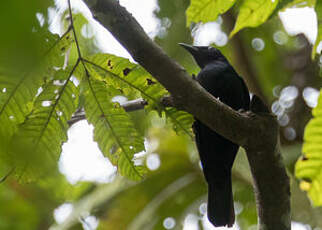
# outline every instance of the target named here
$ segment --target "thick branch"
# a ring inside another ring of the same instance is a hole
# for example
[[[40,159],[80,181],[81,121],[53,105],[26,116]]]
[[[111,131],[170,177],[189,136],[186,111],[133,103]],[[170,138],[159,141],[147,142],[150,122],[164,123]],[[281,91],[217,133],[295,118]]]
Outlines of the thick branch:
[[[96,19],[113,34],[116,39],[126,48],[133,58],[157,79],[171,94],[173,98],[174,105],[189,112],[211,128],[223,136],[246,149],[250,164],[254,180],[259,216],[259,229],[268,230],[290,229],[289,184],[284,167],[281,161],[278,142],[278,126],[275,118],[270,114],[257,97],[252,102],[252,112],[239,113],[219,101],[208,93],[188,75],[184,69],[164,53],[160,47],[153,43],[133,17],[115,0],[85,0]]]
[[[251,167],[252,176],[254,181],[254,188],[258,213],[259,227],[260,230],[275,229],[290,229],[290,188],[289,179],[287,175],[280,151],[279,140],[279,134],[277,122],[276,121],[271,123],[273,129],[276,136],[272,138],[276,139],[276,144],[271,146],[270,148],[265,148],[258,150],[249,149],[247,152],[247,157]],[[255,94],[251,102],[251,110],[255,113],[261,114],[262,113],[266,114],[269,110],[267,108]]]

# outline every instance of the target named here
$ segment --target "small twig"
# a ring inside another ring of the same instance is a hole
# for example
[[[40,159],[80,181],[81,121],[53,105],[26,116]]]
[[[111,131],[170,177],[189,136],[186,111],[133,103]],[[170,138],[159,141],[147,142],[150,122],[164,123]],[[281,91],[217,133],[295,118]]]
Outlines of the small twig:
[[[141,98],[138,99],[132,100],[121,104],[121,105],[124,109],[126,112],[130,112],[144,109],[145,106],[149,103],[145,100]],[[72,117],[68,122],[69,126],[71,126],[77,122],[81,120],[87,119],[83,110],[80,110],[72,116]],[[171,96],[166,96],[162,98],[160,104],[165,107],[171,107],[175,104],[173,104],[173,100]]]
[[[7,174],[0,179],[0,184],[6,181],[7,178],[14,172],[15,168],[14,166]]]
[[[138,99],[126,102],[121,104],[121,106],[126,110],[124,111],[128,112],[144,109],[145,106],[148,105],[148,102],[143,99],[139,98],[141,99]]]

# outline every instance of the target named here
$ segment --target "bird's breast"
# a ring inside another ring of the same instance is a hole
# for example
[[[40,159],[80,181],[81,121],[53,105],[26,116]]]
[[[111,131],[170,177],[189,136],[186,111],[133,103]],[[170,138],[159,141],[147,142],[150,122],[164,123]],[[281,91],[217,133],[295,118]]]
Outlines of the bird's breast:
[[[241,79],[234,70],[225,65],[212,64],[214,65],[208,65],[201,70],[197,77],[197,80],[203,88],[204,88],[211,94],[222,102],[228,105],[232,108],[236,110],[243,108],[245,103],[244,101],[245,96],[244,93]]]

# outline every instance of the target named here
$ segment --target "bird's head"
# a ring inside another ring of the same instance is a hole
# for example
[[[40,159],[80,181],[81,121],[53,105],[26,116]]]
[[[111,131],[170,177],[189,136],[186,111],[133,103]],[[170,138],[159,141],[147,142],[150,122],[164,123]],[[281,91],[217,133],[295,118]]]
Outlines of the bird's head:
[[[179,45],[186,49],[194,58],[198,65],[202,68],[209,63],[215,61],[226,61],[226,59],[219,50],[211,46],[194,46],[183,43],[179,43]]]

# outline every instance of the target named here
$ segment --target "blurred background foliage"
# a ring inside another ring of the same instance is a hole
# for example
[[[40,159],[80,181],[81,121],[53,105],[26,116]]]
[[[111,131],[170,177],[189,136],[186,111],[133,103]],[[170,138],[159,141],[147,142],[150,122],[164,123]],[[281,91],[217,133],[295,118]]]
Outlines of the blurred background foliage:
[[[146,138],[147,150],[144,159],[150,170],[145,179],[139,182],[133,182],[116,175],[112,183],[80,182],[71,185],[58,170],[48,172],[47,176],[34,182],[24,183],[10,175],[11,168],[0,158],[0,229],[132,229],[183,229],[183,226],[193,226],[197,229],[211,229],[204,221],[206,194],[206,187],[201,171],[198,157],[194,144],[189,137],[177,135],[165,120],[153,112],[137,111],[130,114],[136,125]],[[317,229],[322,227],[322,209],[316,206],[321,205],[322,196],[320,192],[321,186],[322,151],[321,146],[321,103],[316,107],[310,130],[304,131],[308,122],[312,117],[311,109],[317,105],[310,98],[317,94],[321,87],[320,69],[321,65],[320,53],[315,52],[322,38],[321,25],[322,5],[321,1],[304,1],[298,0],[276,1],[266,9],[271,9],[265,17],[270,19],[262,24],[244,24],[236,26],[240,12],[250,1],[245,0],[237,3],[233,8],[226,7],[222,15],[212,19],[227,37],[234,30],[235,35],[229,39],[228,43],[222,43],[223,37],[212,44],[221,50],[244,79],[253,93],[261,96],[277,117],[281,126],[280,133],[283,157],[291,180],[291,190],[292,220]],[[43,57],[42,45],[44,37],[42,33],[38,33],[40,20],[42,29],[50,26],[48,19],[48,8],[55,9],[53,1],[31,0],[27,4],[20,1],[6,1],[1,3],[0,12],[0,25],[3,32],[0,37],[0,76],[21,76]],[[160,23],[158,33],[154,39],[170,56],[180,63],[192,74],[197,74],[199,70],[189,55],[176,44],[180,42],[193,43],[193,37],[202,26],[199,21],[208,22],[198,17],[186,19],[186,11],[190,4],[190,0],[157,0],[159,9],[154,12]],[[238,225],[240,229],[252,229],[257,223],[256,210],[252,188],[252,179],[246,157],[242,149],[236,160],[233,171],[233,186]],[[277,15],[277,10],[282,10],[286,7],[306,7],[315,7],[319,23],[319,30],[316,44],[311,44],[303,34],[291,37],[286,32]],[[92,54],[100,52],[93,36],[85,36],[81,31],[87,23],[86,17],[76,16],[75,26],[83,54]],[[68,29],[68,13],[60,14],[61,27]],[[77,59],[77,49],[73,45],[69,53],[70,62],[74,63]],[[307,146],[303,151],[314,151],[311,155],[306,153],[296,164],[297,160],[301,155],[303,139]],[[59,219],[55,213],[59,211],[63,213],[71,213],[67,218]],[[4,136],[0,138],[1,150],[8,148]],[[84,103],[80,97],[79,108]],[[300,179],[295,178],[295,168]],[[187,26],[187,20],[193,23]],[[313,139],[313,147],[309,144]],[[304,191],[309,191],[310,196]],[[29,111],[27,106],[25,113]],[[313,167],[317,168],[312,172]]]

